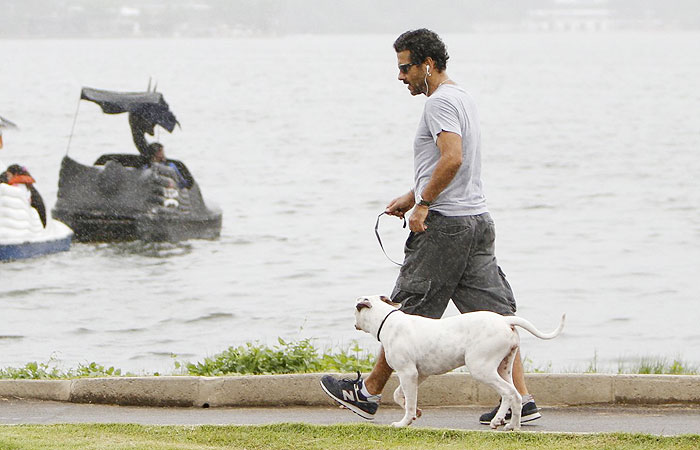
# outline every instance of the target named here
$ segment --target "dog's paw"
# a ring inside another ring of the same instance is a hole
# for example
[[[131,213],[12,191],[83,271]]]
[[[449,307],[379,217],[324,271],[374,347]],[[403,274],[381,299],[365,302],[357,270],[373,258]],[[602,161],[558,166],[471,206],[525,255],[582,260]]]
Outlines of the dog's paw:
[[[415,416],[409,420],[403,419],[401,421],[397,422],[394,422],[390,425],[393,427],[404,427],[409,426],[413,423],[412,422],[416,420],[416,418]]]
[[[496,429],[500,426],[506,425],[505,420],[506,419],[502,418],[494,417],[490,423],[490,428],[495,429]]]
[[[511,422],[507,424],[506,425],[504,428],[505,431],[519,431],[520,429],[521,428],[519,423],[516,425],[513,424],[511,420]]]

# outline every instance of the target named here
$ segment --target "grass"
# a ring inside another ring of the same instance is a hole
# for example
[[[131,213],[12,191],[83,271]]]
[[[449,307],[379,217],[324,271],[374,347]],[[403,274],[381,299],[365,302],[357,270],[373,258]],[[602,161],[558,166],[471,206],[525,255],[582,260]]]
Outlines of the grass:
[[[309,373],[330,372],[350,373],[357,371],[367,373],[373,368],[375,356],[363,350],[355,340],[349,347],[333,351],[322,351],[315,347],[311,339],[304,339],[297,341],[285,341],[279,337],[277,345],[271,347],[257,343],[249,343],[235,347],[230,347],[222,352],[195,363],[175,361],[174,375],[210,376],[233,375]],[[46,362],[31,362],[22,367],[11,367],[0,369],[0,379],[68,379],[90,377],[102,377],[135,376],[131,373],[124,373],[118,368],[104,366],[95,362],[80,364],[75,368],[65,370],[59,368],[59,362],[53,358]],[[700,369],[677,358],[670,361],[662,357],[643,357],[632,361],[618,362],[617,374],[658,374],[689,375],[700,374]],[[544,367],[534,365],[530,359],[525,358],[523,362],[526,373],[552,373],[551,363]],[[607,373],[599,367],[597,354],[595,354],[585,370],[568,370],[569,373]],[[153,376],[161,375],[155,372]]]
[[[679,358],[674,358],[670,363],[667,358],[661,357],[640,357],[627,361],[619,360],[617,364],[617,374],[646,374],[669,375],[695,375],[700,373],[700,369],[683,361]],[[590,361],[585,373],[600,373],[597,351],[595,352],[592,360]]]
[[[653,374],[685,375],[690,374],[698,374],[700,372],[697,366],[691,366],[681,360],[675,359],[670,362],[665,358],[659,358],[641,357],[638,362],[631,365],[627,365],[621,362],[618,366],[618,373]]]
[[[655,357],[651,356],[634,358],[618,361],[616,371],[604,367],[599,363],[597,353],[596,353],[588,364],[585,369],[571,369],[564,371],[568,373],[606,373],[629,374],[683,375],[696,375],[700,374],[700,367],[686,362],[679,358],[670,359],[663,357]],[[530,358],[525,357],[523,363],[526,373],[552,373],[551,362],[546,366],[536,366]]]
[[[483,432],[413,428],[395,429],[384,426],[360,425],[339,425],[325,426],[298,424],[283,424],[256,426],[152,426],[125,424],[76,424],[72,425],[34,425],[0,426],[0,449],[6,450],[123,449],[146,449],[150,450],[171,449],[203,450],[218,449],[307,449],[311,450],[400,449],[458,449],[487,450],[496,449],[561,450],[590,449],[651,450],[662,449],[687,450],[700,448],[700,435],[665,437],[637,434],[614,433],[602,434],[563,434]]]

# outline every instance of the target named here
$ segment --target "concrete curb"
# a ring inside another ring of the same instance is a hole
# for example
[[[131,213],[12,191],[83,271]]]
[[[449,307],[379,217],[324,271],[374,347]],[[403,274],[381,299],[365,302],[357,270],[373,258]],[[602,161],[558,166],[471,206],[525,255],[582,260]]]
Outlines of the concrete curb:
[[[71,390],[71,380],[0,380],[0,397],[20,398],[24,398],[40,400],[69,401]]]
[[[193,377],[187,376],[94,378],[67,380],[0,380],[0,397],[82,403],[148,406],[204,407],[213,406],[326,406],[334,404],[319,387],[320,378],[325,374],[297,374],[217,377]],[[526,378],[530,391],[535,394],[538,405],[635,404],[700,404],[700,376],[678,375],[544,374],[528,374]],[[491,406],[498,402],[498,397],[491,388],[473,380],[468,373],[451,373],[428,378],[419,391],[419,404],[426,406],[466,406],[470,405]],[[395,374],[385,389],[385,403],[393,403],[392,394],[399,382]]]

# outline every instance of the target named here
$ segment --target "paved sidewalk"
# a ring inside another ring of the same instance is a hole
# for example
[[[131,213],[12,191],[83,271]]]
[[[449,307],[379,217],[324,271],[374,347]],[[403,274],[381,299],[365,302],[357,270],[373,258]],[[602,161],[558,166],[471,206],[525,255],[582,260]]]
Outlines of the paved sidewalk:
[[[49,401],[0,399],[0,424],[108,423],[134,423],[152,425],[181,425],[226,424],[247,425],[298,422],[324,425],[346,423],[368,423],[351,412],[335,407],[314,406],[262,407],[175,408],[171,407],[152,407],[81,404]],[[542,407],[543,418],[523,425],[522,431],[535,432],[626,432],[662,435],[700,434],[700,407],[696,406],[605,406],[561,407]],[[478,416],[489,408],[477,407],[423,407],[423,415],[413,426],[422,427],[488,431],[489,427],[478,424]],[[380,425],[388,425],[402,416],[402,410],[395,407],[382,407],[373,423]]]

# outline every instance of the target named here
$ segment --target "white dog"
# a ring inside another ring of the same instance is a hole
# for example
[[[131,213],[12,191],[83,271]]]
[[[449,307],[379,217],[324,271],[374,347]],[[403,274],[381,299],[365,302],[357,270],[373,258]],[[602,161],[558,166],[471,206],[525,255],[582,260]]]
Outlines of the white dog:
[[[383,296],[359,297],[356,304],[356,328],[374,336],[382,343],[388,364],[397,372],[401,384],[394,393],[394,401],[405,408],[405,414],[402,420],[391,425],[399,427],[408,426],[417,418],[417,386],[430,375],[442,374],[466,364],[472,377],[494,388],[501,396],[501,406],[490,424],[492,429],[504,424],[506,430],[519,430],[522,398],[514,386],[512,379],[512,366],[519,344],[519,335],[514,326],[522,327],[540,339],[552,339],[560,334],[564,326],[565,314],[556,330],[550,333],[542,333],[525,319],[513,316],[502,316],[493,312],[483,311],[462,314],[444,319],[432,319],[404,313],[397,309],[400,305]],[[509,424],[505,424],[505,415],[510,407],[512,418]]]

